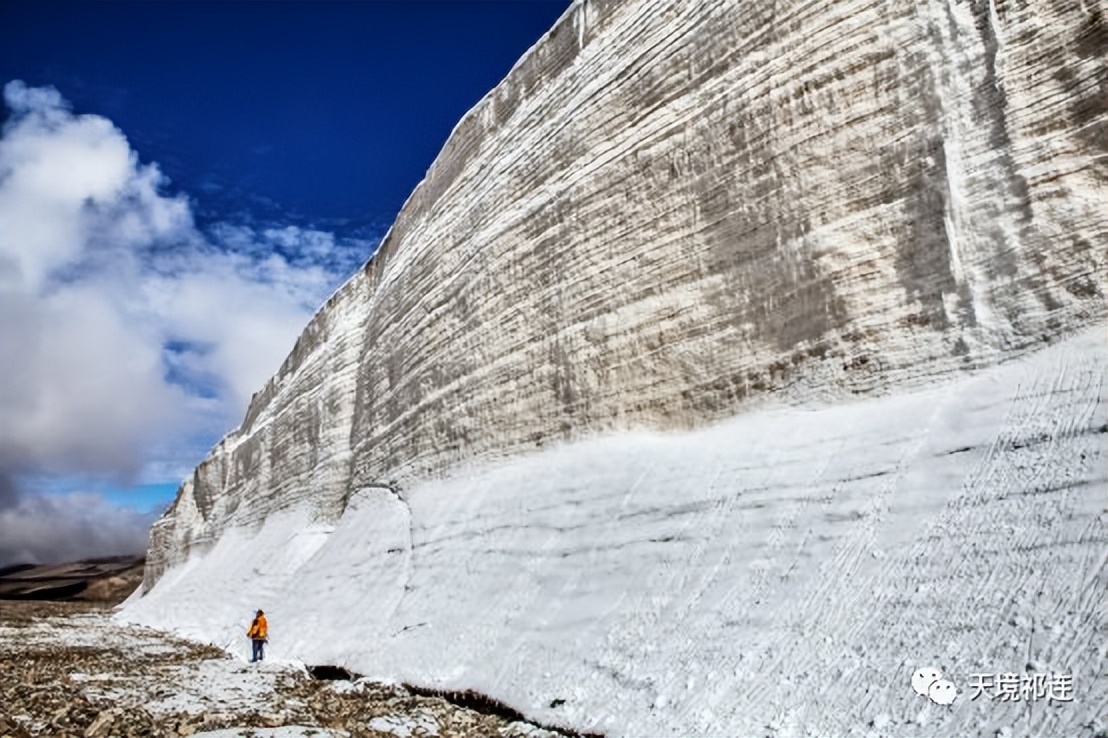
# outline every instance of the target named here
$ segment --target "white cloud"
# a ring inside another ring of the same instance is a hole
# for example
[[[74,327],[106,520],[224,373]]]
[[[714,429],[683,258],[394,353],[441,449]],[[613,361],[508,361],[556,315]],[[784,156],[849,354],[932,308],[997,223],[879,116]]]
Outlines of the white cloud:
[[[9,380],[0,385],[0,464],[11,471],[76,472],[122,476],[138,474],[143,464],[148,440],[188,421],[188,393],[164,379],[157,326],[144,325],[104,289],[104,283],[78,282],[44,296],[21,291],[3,289],[3,373]],[[16,311],[6,309],[15,303]]]
[[[154,165],[141,166],[122,133],[103,117],[88,115],[74,116],[55,90],[30,89],[17,80],[4,86],[5,101],[14,114],[0,138],[0,222],[4,223],[3,247],[4,269],[21,278],[25,287],[33,292],[42,289],[54,270],[79,262],[86,251],[105,248],[133,247],[156,241],[189,236],[193,227],[187,203],[182,197],[168,198],[157,193],[164,179]]]
[[[145,550],[148,539],[148,531],[154,516],[116,507],[97,494],[75,493],[70,495],[50,496],[25,495],[14,505],[0,506],[0,566],[21,563],[47,564],[112,555],[140,554]]]
[[[202,354],[194,353],[191,359],[199,369],[219,378],[229,408],[240,416],[250,398],[275,371],[331,284],[332,277],[316,267],[292,268],[281,257],[271,256],[262,260],[253,260],[234,254],[212,253],[183,273],[149,278],[144,286],[149,293],[150,304],[174,336],[202,347]]]
[[[241,418],[250,397],[278,367],[312,313],[350,269],[352,260],[368,257],[369,242],[337,242],[333,234],[295,227],[250,228],[223,223],[205,236],[196,229],[187,197],[164,194],[168,183],[155,164],[142,164],[122,132],[103,116],[74,114],[56,89],[28,87],[17,81],[4,86],[4,98],[12,114],[0,139],[0,324],[3,336],[0,363],[0,475],[101,475],[121,479],[149,477],[153,470],[191,467],[215,440]]]

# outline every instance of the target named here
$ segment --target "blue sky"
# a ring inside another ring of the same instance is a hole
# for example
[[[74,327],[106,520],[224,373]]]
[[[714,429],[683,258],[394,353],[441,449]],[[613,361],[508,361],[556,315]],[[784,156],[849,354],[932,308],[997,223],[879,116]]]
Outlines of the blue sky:
[[[211,445],[239,422],[250,396],[275,371],[315,308],[369,255],[461,116],[501,79],[569,6],[566,0],[475,2],[49,2],[0,0],[0,80],[4,97],[0,159],[0,435],[0,565],[15,559],[55,560],[139,546],[152,510],[159,510]]]

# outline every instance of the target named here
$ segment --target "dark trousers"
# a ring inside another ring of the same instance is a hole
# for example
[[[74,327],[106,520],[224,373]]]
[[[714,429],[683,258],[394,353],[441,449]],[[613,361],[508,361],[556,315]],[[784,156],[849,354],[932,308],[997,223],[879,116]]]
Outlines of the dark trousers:
[[[256,662],[264,659],[264,649],[265,639],[252,639],[253,651],[251,662]]]

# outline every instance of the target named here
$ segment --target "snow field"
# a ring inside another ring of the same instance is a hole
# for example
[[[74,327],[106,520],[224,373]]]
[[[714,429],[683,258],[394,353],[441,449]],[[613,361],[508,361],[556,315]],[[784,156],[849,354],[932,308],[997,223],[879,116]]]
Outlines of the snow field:
[[[230,528],[211,549],[168,571],[149,594],[129,600],[120,617],[131,622],[165,625],[248,658],[245,630],[255,608],[265,608],[271,627],[270,657],[339,665],[374,678],[486,693],[543,722],[616,735],[761,734],[989,735],[1004,729],[1033,734],[1092,735],[1108,712],[1108,573],[1108,447],[1108,349],[1102,327],[1011,362],[916,391],[819,407],[762,407],[710,428],[684,435],[631,432],[566,445],[493,467],[476,468],[395,491],[380,486],[357,490],[337,525],[315,522],[307,505],[280,510],[255,528]],[[1073,700],[1003,702],[967,692],[973,674],[1030,671],[1072,674]],[[909,678],[920,667],[937,667],[960,691],[952,706],[937,705],[913,692]]]

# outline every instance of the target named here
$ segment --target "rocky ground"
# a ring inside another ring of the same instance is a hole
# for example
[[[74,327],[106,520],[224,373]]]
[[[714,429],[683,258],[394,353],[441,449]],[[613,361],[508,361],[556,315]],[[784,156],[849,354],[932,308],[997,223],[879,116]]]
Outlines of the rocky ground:
[[[275,738],[316,737],[512,736],[555,737],[562,735],[518,719],[462,707],[438,696],[420,696],[401,686],[381,684],[364,679],[315,679],[303,665],[286,662],[245,663],[216,648],[181,640],[163,632],[118,624],[110,616],[119,594],[118,587],[105,598],[62,601],[0,600],[0,738],[35,736],[106,738],[110,736],[186,736]]]

